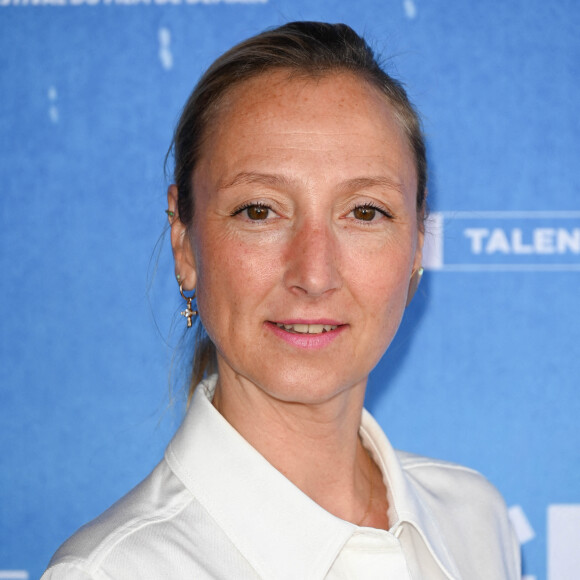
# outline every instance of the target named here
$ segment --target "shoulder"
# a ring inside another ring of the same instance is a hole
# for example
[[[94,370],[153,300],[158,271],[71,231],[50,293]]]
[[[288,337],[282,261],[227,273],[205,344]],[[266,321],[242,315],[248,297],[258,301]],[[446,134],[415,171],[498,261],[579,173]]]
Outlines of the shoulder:
[[[150,560],[152,547],[159,550],[160,540],[166,534],[175,535],[179,527],[179,521],[192,506],[194,499],[171,472],[165,462],[161,462],[145,480],[101,515],[81,528],[61,546],[52,559],[41,580],[55,580],[61,578],[84,580],[91,578],[118,578],[119,566],[132,571],[128,577],[148,576],[147,564]]]
[[[214,578],[235,577],[241,579],[256,578],[256,574],[226,534],[208,512],[205,506],[171,469],[164,459],[149,476],[134,489],[96,519],[84,526],[65,542],[55,554],[41,580],[140,580],[148,578],[195,578],[199,580],[209,580]]]
[[[416,491],[428,493],[439,502],[469,500],[477,500],[477,503],[485,503],[493,505],[504,511],[505,506],[502,496],[496,488],[485,477],[475,470],[465,466],[442,460],[421,456],[406,452],[398,451],[396,453],[404,472],[414,487]]]
[[[458,464],[397,451],[397,455],[406,478],[407,482],[444,539],[450,553],[454,554],[459,568],[466,562],[471,570],[474,564],[484,570],[493,563],[504,570],[512,571],[505,577],[516,578],[520,564],[520,548],[512,527],[504,499],[496,487],[477,471]]]

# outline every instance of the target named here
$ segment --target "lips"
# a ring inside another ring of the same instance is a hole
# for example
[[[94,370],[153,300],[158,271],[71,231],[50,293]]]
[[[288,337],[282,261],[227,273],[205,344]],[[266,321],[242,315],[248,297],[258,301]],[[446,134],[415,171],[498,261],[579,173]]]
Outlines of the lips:
[[[348,324],[341,323],[334,319],[324,318],[306,320],[304,319],[288,319],[280,321],[267,321],[266,326],[276,336],[284,342],[293,347],[298,349],[315,351],[327,348],[337,340],[343,333],[348,328]]]
[[[307,324],[301,323],[293,324],[279,323],[275,323],[277,327],[283,329],[288,332],[292,333],[301,334],[313,334],[313,335],[325,333],[336,329],[339,325],[323,324]]]

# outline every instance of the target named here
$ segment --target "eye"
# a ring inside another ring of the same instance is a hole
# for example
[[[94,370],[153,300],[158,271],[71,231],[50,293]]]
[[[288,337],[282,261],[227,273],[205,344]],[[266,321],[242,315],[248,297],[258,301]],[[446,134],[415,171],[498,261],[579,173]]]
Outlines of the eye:
[[[375,208],[367,206],[361,206],[363,207],[358,207],[353,210],[353,215],[356,219],[366,221],[371,221],[375,218],[376,212]]]
[[[262,221],[267,219],[273,216],[274,214],[270,207],[262,204],[247,204],[235,210],[232,215],[241,215],[252,221]]]
[[[348,217],[352,216],[357,220],[366,222],[370,222],[374,221],[383,217],[390,217],[390,215],[385,211],[370,204],[366,204],[355,207],[350,213]]]
[[[245,211],[249,219],[254,220],[265,220],[270,212],[270,209],[263,206],[255,205],[246,208]]]

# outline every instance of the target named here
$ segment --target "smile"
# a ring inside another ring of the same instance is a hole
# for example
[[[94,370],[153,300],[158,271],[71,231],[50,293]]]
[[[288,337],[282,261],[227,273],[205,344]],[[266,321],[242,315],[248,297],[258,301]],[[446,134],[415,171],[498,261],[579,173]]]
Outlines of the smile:
[[[336,329],[338,327],[335,325],[311,324],[290,324],[276,323],[276,326],[289,332],[299,334],[319,334],[328,332]]]

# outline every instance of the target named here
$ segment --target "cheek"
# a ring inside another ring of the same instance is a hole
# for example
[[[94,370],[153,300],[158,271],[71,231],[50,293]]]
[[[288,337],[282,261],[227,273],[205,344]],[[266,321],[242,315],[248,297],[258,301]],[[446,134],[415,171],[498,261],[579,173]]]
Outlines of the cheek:
[[[375,351],[377,360],[382,356],[392,340],[400,324],[405,309],[413,255],[412,243],[391,242],[372,252],[363,252],[352,255],[349,277],[352,285],[354,295],[363,314],[364,326],[362,334],[366,348]]]
[[[402,298],[406,293],[413,264],[414,252],[414,245],[405,237],[392,237],[375,246],[359,247],[355,244],[345,245],[344,254],[348,268],[346,275],[354,285],[360,288],[360,292],[365,294],[369,302],[373,303],[375,307],[382,305],[386,307]]]
[[[243,313],[245,309],[250,308],[271,288],[276,276],[276,264],[280,264],[280,260],[276,259],[275,248],[266,243],[250,243],[234,236],[224,235],[214,235],[210,232],[200,231],[195,245],[197,249],[196,258],[198,281],[198,303],[204,318],[213,319],[217,310],[219,317],[227,318],[229,313]]]

